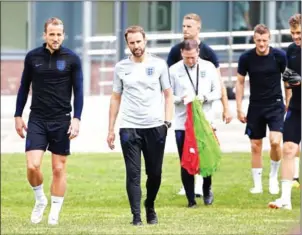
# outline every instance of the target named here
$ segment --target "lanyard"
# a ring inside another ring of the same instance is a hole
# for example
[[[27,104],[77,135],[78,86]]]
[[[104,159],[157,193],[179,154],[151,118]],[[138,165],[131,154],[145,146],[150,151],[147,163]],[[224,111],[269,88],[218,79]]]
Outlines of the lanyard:
[[[199,64],[197,64],[197,68],[196,81],[196,89],[195,87],[189,72],[186,65],[184,65],[186,72],[189,78],[195,92],[196,96],[198,95],[199,79]]]

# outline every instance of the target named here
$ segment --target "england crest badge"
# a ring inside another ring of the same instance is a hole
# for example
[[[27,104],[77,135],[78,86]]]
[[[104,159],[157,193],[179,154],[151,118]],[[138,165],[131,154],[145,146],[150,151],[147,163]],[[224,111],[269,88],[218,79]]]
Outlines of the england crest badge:
[[[63,71],[65,69],[66,65],[66,61],[64,60],[57,60],[56,62],[56,66],[58,70]]]
[[[146,67],[146,72],[147,76],[153,76],[155,68],[153,67],[148,67],[147,69]]]
[[[206,71],[201,71],[200,74],[201,78],[204,78],[206,75]]]

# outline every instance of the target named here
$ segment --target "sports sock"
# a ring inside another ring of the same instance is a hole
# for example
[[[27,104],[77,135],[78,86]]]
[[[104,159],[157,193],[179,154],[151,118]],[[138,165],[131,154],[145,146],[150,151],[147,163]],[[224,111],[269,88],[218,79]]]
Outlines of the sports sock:
[[[41,185],[33,187],[31,188],[33,189],[36,201],[42,201],[44,200],[46,196],[45,196],[43,188],[43,184],[41,184]]]
[[[292,181],[290,180],[281,180],[282,193],[281,198],[282,200],[286,202],[290,202],[291,200],[291,195],[292,185]]]
[[[278,177],[278,173],[280,165],[281,160],[280,162],[280,160],[278,161],[271,160],[270,174],[269,177],[273,179],[277,179]]]
[[[51,204],[50,215],[54,218],[58,218],[60,212],[63,204],[64,198],[65,197],[51,196]]]
[[[262,189],[262,168],[252,168],[252,174],[254,182],[254,187],[257,188]]]

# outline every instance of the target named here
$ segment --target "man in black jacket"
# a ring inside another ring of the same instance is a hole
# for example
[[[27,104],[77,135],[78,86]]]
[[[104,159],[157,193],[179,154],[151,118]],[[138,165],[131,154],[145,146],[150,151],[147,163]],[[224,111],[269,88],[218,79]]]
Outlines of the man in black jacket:
[[[41,222],[44,211],[48,203],[43,188],[43,176],[40,169],[41,164],[44,153],[47,149],[52,153],[52,163],[53,179],[51,187],[51,207],[48,222],[51,226],[58,224],[59,215],[63,202],[66,189],[66,158],[70,153],[70,140],[76,137],[79,132],[79,127],[83,105],[83,77],[80,59],[75,53],[68,49],[61,46],[64,39],[64,29],[63,22],[57,18],[51,18],[46,21],[44,28],[44,38],[45,42],[42,46],[28,52],[25,58],[23,72],[17,98],[15,116],[15,127],[17,132],[21,138],[25,138],[23,130],[27,131],[25,148],[27,161],[27,178],[34,192],[36,202],[31,215],[31,222],[35,224]],[[29,94],[30,84],[32,87],[32,98],[30,117],[27,126],[21,117]],[[74,110],[73,118],[71,118],[71,103],[72,89],[74,93]]]

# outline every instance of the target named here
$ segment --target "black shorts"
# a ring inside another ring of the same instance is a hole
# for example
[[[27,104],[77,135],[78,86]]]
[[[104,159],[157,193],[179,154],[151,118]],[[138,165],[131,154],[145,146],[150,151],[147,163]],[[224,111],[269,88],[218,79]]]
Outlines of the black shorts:
[[[300,144],[301,140],[301,112],[300,110],[290,109],[287,112],[285,119],[284,125],[283,138],[283,142],[293,142],[297,144]]]
[[[67,134],[70,125],[70,121],[52,121],[34,120],[30,119],[28,123],[28,128],[26,138],[26,142],[25,151],[36,150],[41,150],[46,151],[47,149],[54,154],[63,155],[70,155],[70,145],[69,134]]]
[[[284,121],[285,107],[284,103],[280,100],[273,104],[269,105],[256,105],[250,104],[248,108],[247,119],[247,123],[246,127],[245,134],[249,136],[250,139],[261,139],[266,137],[266,126],[268,125],[270,131],[283,132]]]

